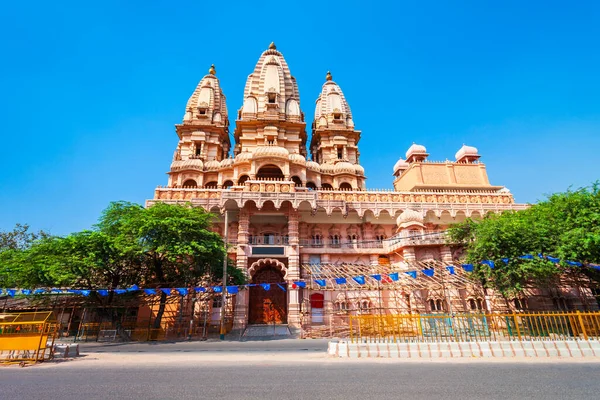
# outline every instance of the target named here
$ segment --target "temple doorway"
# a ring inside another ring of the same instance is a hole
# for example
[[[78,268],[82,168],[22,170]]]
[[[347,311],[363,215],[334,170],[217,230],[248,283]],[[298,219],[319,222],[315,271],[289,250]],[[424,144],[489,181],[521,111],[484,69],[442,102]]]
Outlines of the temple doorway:
[[[284,284],[284,276],[280,270],[271,265],[266,265],[256,272],[253,277],[251,283],[258,285],[249,287],[249,309],[248,324],[283,324],[287,323],[287,293],[278,286],[277,283]],[[269,290],[265,290],[260,284],[270,284]]]

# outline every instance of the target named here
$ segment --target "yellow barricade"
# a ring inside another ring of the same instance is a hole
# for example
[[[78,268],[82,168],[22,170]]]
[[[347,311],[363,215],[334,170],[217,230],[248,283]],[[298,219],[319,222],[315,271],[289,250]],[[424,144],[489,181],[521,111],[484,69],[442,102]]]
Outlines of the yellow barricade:
[[[384,315],[358,315],[349,317],[350,340],[378,340],[383,339],[404,342],[418,341],[422,342],[485,341],[510,340],[556,340],[600,338],[600,312],[552,312],[544,313],[468,314],[406,314]]]
[[[52,358],[54,342],[56,336],[58,325],[52,312],[43,312],[15,313],[0,314],[0,363],[29,362],[37,362]]]

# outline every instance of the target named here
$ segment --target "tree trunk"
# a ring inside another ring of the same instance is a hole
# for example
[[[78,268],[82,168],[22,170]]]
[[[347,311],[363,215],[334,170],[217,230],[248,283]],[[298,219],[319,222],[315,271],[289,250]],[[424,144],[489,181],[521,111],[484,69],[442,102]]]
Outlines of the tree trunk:
[[[159,308],[154,321],[153,325],[153,329],[160,329],[163,315],[165,310],[166,305],[167,295],[162,291],[161,290]]]

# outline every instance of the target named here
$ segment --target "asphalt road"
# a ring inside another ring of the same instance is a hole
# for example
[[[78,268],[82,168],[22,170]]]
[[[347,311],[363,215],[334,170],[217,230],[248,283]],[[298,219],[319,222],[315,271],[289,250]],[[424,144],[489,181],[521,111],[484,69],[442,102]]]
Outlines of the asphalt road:
[[[87,400],[106,399],[256,399],[462,399],[600,399],[600,363],[581,362],[571,363],[561,360],[549,362],[468,360],[459,362],[378,360],[344,360],[325,357],[321,348],[325,342],[311,341],[272,341],[255,343],[183,343],[154,345],[142,344],[81,346],[86,355],[75,360],[47,363],[29,367],[0,367],[0,399],[83,399]]]

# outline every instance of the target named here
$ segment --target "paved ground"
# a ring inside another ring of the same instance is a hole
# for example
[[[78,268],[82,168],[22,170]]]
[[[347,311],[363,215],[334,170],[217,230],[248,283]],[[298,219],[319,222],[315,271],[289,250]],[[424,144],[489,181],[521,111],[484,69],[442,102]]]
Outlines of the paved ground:
[[[30,367],[0,367],[0,399],[30,398],[67,399],[178,399],[231,398],[272,399],[400,399],[547,399],[591,399],[600,397],[600,363],[594,362],[503,360],[491,362],[477,359],[455,362],[442,361],[346,360],[328,358],[324,355],[325,341],[299,340],[239,343],[234,342],[104,345],[89,344],[81,347],[86,355],[77,359],[46,363]]]

